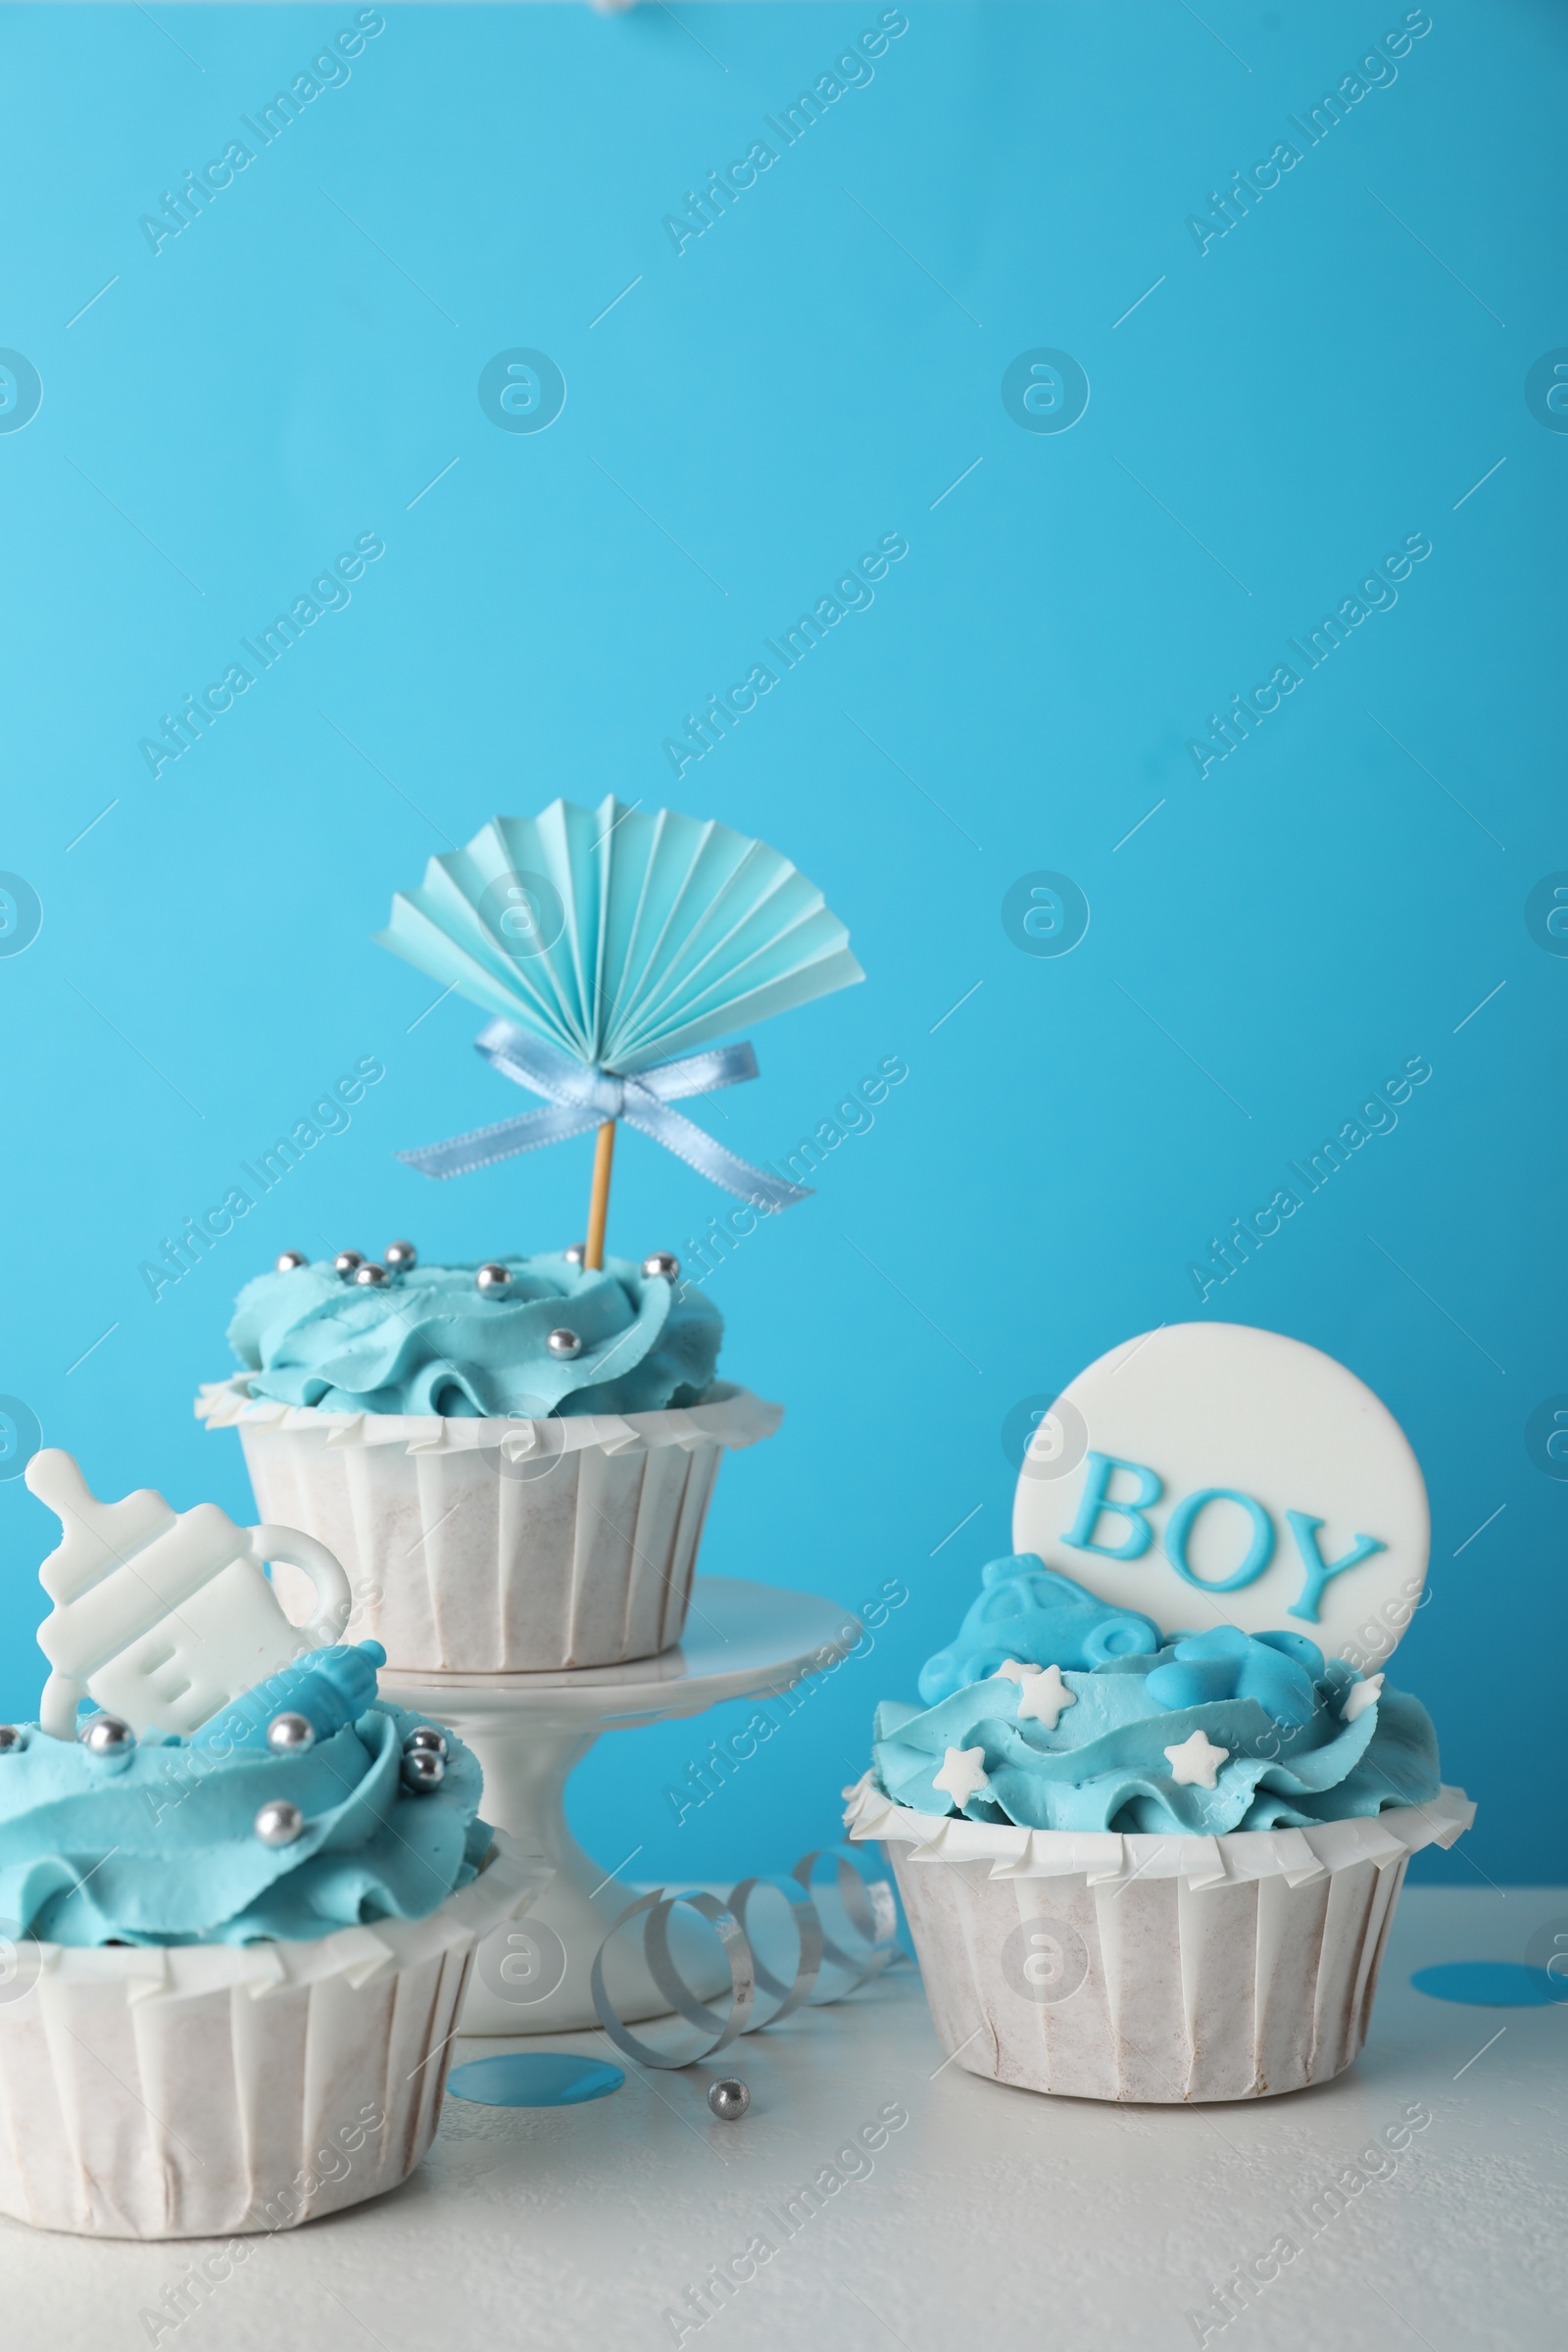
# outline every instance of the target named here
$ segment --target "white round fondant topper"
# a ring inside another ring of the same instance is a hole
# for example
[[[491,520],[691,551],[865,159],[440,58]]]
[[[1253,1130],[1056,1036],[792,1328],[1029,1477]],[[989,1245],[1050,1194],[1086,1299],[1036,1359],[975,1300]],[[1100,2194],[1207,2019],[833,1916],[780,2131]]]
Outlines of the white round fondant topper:
[[[1339,1362],[1309,1346],[1264,1330],[1216,1322],[1165,1326],[1114,1348],[1076,1378],[1043,1416],[1026,1450],[1014,1499],[1014,1550],[1033,1553],[1111,1605],[1144,1613],[1166,1635],[1231,1624],[1249,1633],[1294,1631],[1369,1671],[1390,1654],[1420,1600],[1429,1561],[1429,1508],[1420,1467],[1398,1424],[1373,1392]]]

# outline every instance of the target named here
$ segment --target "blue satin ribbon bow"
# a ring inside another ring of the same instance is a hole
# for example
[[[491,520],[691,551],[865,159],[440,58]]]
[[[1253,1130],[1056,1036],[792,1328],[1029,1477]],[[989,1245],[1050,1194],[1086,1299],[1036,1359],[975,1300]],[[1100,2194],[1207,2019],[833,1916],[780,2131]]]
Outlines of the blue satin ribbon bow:
[[[750,1080],[760,1075],[753,1048],[747,1042],[667,1061],[623,1077],[579,1062],[504,1019],[496,1019],[475,1040],[476,1049],[497,1072],[546,1098],[549,1106],[422,1148],[395,1155],[429,1178],[448,1179],[623,1118],[712,1181],[765,1211],[781,1209],[809,1198],[809,1190],[748,1164],[669,1105],[671,1102]]]

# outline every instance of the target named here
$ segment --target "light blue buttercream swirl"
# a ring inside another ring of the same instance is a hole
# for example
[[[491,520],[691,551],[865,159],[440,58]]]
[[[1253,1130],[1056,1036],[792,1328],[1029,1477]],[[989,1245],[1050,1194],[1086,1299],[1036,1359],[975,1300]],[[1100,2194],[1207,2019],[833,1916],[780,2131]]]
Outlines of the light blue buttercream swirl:
[[[537,1417],[662,1410],[701,1402],[713,1384],[723,1318],[702,1292],[612,1257],[601,1272],[586,1271],[560,1254],[501,1258],[514,1277],[505,1294],[485,1296],[475,1288],[476,1264],[417,1267],[375,1289],[344,1282],[327,1262],[259,1276],[241,1291],[227,1337],[255,1396],[332,1411],[463,1417],[522,1415]],[[551,1331],[573,1330],[583,1344],[577,1356],[560,1357],[546,1346]]]
[[[423,1719],[377,1698],[359,1717],[300,1755],[276,1756],[264,1744],[199,1745],[150,1733],[128,1749],[103,1754],[25,1726],[24,1745],[0,1753],[0,1932],[15,1942],[25,1936],[68,1945],[229,1943],[317,1938],[346,1927],[427,1915],[475,1876],[494,1835],[477,1816],[483,1783],[477,1760],[450,1732],[445,1775],[437,1788],[414,1794],[401,1784],[404,1740]],[[254,1831],[259,1808],[276,1798],[294,1803],[306,1818],[303,1834],[291,1844],[269,1846]]]
[[[1063,1641],[1050,1641],[1041,1615],[1009,1653],[1020,1663],[1062,1667],[1061,1687],[1070,1697],[1052,1730],[1031,1706],[1027,1685],[993,1668],[925,1708],[884,1701],[874,1726],[875,1774],[889,1798],[919,1811],[1042,1830],[1216,1834],[1239,1830],[1301,1827],[1430,1801],[1440,1790],[1437,1743],[1431,1720],[1415,1698],[1385,1687],[1362,1702],[1349,1697],[1363,1676],[1296,1633],[1248,1636],[1233,1628],[1171,1639],[1145,1653],[1113,1656],[1079,1672],[1065,1667],[1083,1615],[1102,1605],[1055,1571],[1050,1586],[1059,1587]],[[986,1783],[960,1807],[933,1783],[950,1750],[981,1750]],[[1179,1777],[1169,1750],[1197,1735],[1223,1754],[1211,1788]],[[1022,1559],[993,1565],[1010,1576],[1026,1570]]]

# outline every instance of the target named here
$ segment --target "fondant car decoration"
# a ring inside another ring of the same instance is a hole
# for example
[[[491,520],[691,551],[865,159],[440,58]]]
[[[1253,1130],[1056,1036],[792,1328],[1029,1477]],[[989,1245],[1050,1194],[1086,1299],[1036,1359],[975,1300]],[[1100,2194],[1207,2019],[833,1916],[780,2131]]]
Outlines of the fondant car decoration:
[[[1006,1658],[1082,1672],[1115,1658],[1152,1654],[1160,1648],[1163,1640],[1152,1619],[1104,1603],[1064,1575],[1048,1568],[1036,1554],[1016,1554],[991,1561],[982,1571],[982,1591],[965,1615],[956,1640],[926,1662],[917,1682],[921,1701],[931,1706],[955,1690],[994,1674]]]

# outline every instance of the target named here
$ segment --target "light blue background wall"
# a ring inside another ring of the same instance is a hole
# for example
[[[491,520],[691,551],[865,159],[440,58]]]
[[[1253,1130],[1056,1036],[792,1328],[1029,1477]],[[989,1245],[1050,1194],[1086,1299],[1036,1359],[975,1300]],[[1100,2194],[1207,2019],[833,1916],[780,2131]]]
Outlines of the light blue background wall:
[[[1,336],[41,373],[39,414],[0,442],[5,671],[1,861],[42,899],[42,932],[0,969],[6,1060],[1,1382],[110,1494],[145,1481],[250,1515],[237,1446],[190,1419],[195,1385],[223,1371],[230,1296],[278,1250],[416,1239],[427,1257],[560,1245],[582,1228],[586,1145],[434,1188],[393,1163],[392,1151],[519,1108],[469,1052],[475,1017],[369,944],[393,890],[492,812],[608,792],[713,814],[785,848],[848,919],[870,983],[758,1033],[763,1082],[724,1099],[724,1140],[760,1158],[786,1151],[885,1055],[910,1075],[826,1163],[815,1201],[767,1226],[718,1278],[730,1371],[789,1406],[781,1437],[725,1466],[705,1564],[860,1600],[897,1575],[910,1598],[790,1728],[678,1831],[662,1794],[720,1720],[607,1740],[579,1777],[577,1826],[605,1856],[670,1878],[777,1867],[831,1836],[878,1696],[905,1693],[1008,1535],[1004,1417],[1129,1333],[1198,1312],[1280,1328],[1342,1356],[1409,1429],[1433,1492],[1434,1590],[1396,1665],[1439,1719],[1446,1772],[1482,1800],[1477,1831],[1440,1875],[1559,1875],[1565,1486],[1526,1450],[1529,1416],[1568,1384],[1562,1338],[1562,1013],[1568,967],[1526,927],[1531,887],[1568,863],[1558,693],[1566,438],[1526,406],[1526,371],[1568,338],[1561,245],[1568,36],[1547,4],[1441,5],[1397,72],[1204,254],[1184,223],[1403,18],[1396,5],[1158,7],[910,7],[908,32],[718,224],[677,256],[660,222],[881,13],[864,5],[639,11],[395,9],[354,68],[155,259],[137,221],[357,14],[339,9],[5,10],[0,19]],[[910,546],[877,593],[677,786],[661,742],[884,532]],[[361,1055],[387,1076],[202,1266],[153,1303],[137,1265]],[[199,745],[152,779],[137,742],[362,532],[386,556]],[[1186,1267],[1408,1056],[1434,1073],[1385,1133],[1201,1308]],[[1186,743],[1409,533],[1434,552],[1239,752],[1200,781]],[[16,1479],[0,1487],[0,1709],[31,1711],[45,1514]],[[635,1135],[622,1144],[612,1247],[681,1249],[721,1200]],[[1093,907],[1088,937],[1060,959],[1020,953],[1000,913],[1014,879],[1044,867],[1072,875]],[[518,344],[553,355],[569,394],[549,432],[501,432],[475,397],[485,362]],[[999,395],[1007,363],[1039,345],[1074,354],[1093,394],[1071,432],[1020,430]]]

